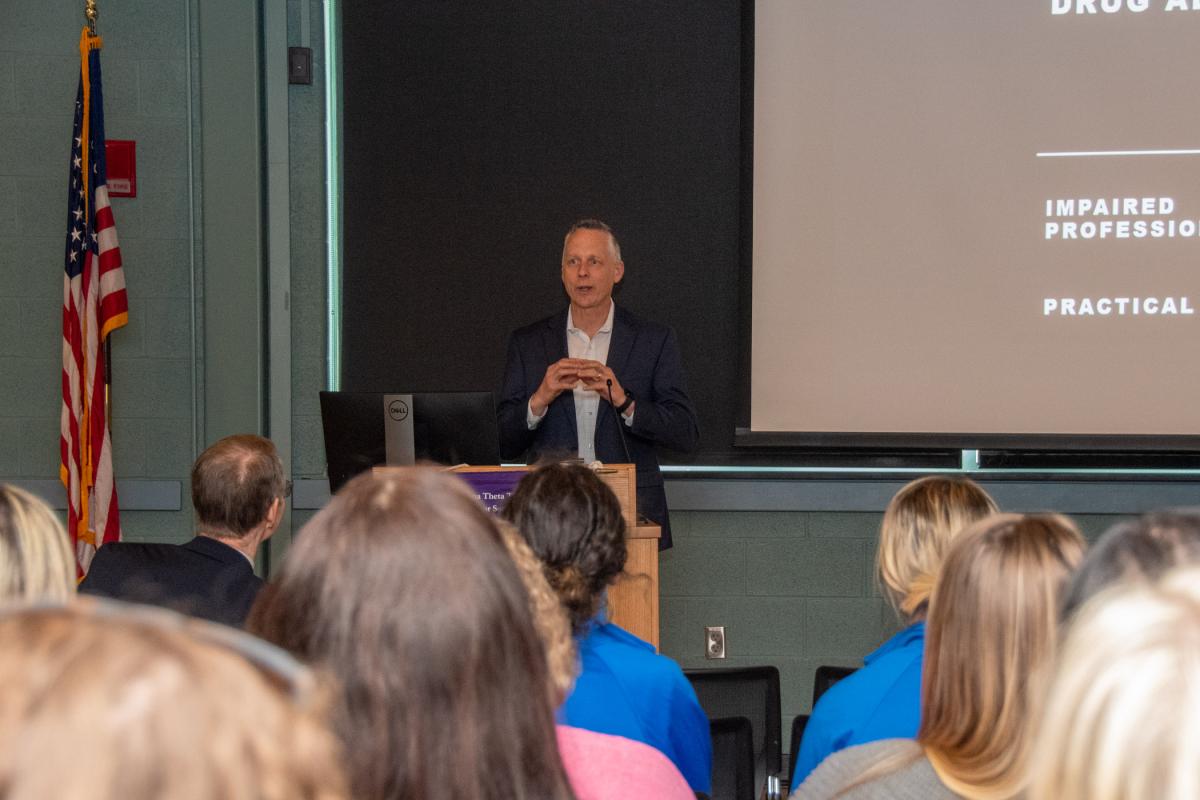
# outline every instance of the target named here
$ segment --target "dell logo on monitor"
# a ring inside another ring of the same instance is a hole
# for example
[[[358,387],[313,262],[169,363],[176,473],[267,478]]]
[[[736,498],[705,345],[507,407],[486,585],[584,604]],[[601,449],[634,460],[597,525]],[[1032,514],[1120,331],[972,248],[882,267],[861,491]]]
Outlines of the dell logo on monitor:
[[[409,414],[409,406],[403,400],[395,399],[388,404],[388,413],[391,418],[396,421],[402,421],[408,418]]]

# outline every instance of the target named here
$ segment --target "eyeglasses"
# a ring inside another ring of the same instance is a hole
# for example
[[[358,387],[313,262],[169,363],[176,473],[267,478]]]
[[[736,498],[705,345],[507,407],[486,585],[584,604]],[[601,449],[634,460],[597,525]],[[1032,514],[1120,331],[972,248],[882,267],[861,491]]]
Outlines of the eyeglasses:
[[[287,498],[291,496],[293,491],[293,481],[290,479],[286,480],[282,497]]]

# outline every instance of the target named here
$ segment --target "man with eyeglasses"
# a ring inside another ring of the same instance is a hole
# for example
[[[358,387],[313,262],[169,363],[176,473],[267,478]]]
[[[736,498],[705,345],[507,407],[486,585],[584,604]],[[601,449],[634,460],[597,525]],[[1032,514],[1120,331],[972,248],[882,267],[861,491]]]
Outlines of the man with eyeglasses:
[[[196,537],[182,545],[123,542],[109,543],[98,550],[79,592],[170,608],[196,617],[240,627],[264,582],[254,574],[254,560],[260,545],[274,533],[282,518],[285,501],[291,487],[272,441],[258,435],[234,435],[221,439],[204,451],[195,463],[191,476],[192,503],[196,514]]]

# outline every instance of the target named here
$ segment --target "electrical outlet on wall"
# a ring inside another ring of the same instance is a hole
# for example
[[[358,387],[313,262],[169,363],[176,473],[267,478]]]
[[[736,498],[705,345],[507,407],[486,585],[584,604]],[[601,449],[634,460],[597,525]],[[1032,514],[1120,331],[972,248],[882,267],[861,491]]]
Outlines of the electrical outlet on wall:
[[[726,649],[725,626],[705,626],[705,657],[708,659],[726,659]]]

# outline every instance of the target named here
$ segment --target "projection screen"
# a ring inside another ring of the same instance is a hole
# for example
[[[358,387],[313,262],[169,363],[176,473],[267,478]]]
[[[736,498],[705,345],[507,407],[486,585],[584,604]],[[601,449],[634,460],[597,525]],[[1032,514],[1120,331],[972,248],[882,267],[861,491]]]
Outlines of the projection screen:
[[[1150,437],[1149,442],[1200,434],[1200,96],[1200,0],[869,0],[758,0],[755,11],[750,432],[768,434],[973,434]]]

